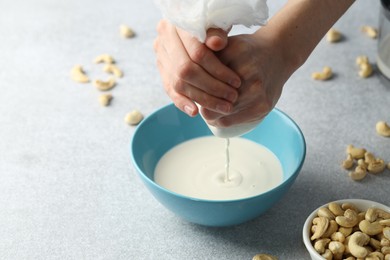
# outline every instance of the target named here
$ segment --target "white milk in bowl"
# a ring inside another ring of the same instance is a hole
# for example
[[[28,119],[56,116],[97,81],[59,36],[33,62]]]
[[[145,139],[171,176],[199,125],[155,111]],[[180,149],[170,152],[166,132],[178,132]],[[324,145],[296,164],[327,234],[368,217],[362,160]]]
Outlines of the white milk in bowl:
[[[245,198],[255,196],[265,192],[281,184],[283,180],[283,172],[281,164],[277,157],[267,148],[250,140],[239,137],[227,139],[211,136],[192,139],[177,145],[164,154],[155,167],[154,181],[161,186],[176,193],[195,198],[210,200],[232,200]]]

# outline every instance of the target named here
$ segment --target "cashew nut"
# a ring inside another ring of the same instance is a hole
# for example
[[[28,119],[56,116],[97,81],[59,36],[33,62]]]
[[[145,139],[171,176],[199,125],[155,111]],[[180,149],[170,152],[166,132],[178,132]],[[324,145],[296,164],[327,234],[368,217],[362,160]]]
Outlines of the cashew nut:
[[[330,79],[333,75],[332,69],[329,66],[325,66],[322,71],[323,72],[313,72],[312,74],[312,78],[316,80],[326,80]]]
[[[102,106],[108,106],[110,103],[113,97],[111,94],[103,94],[99,96],[99,101]]]
[[[381,246],[390,246],[390,240],[386,238],[382,238],[380,241]]]
[[[93,81],[94,86],[101,91],[107,91],[113,88],[116,84],[116,82],[114,78],[112,76],[108,81],[96,80]]]
[[[381,242],[378,240],[371,237],[370,240],[369,245],[376,250],[380,249],[381,247]]]
[[[322,216],[327,218],[331,220],[335,219],[335,217],[333,213],[327,208],[326,207],[322,207],[318,210],[317,214],[318,216]]]
[[[359,223],[359,227],[362,232],[366,233],[366,234],[371,236],[376,235],[382,232],[383,228],[383,227],[379,222],[379,221],[372,222],[372,223],[367,220],[363,220]]]
[[[357,181],[361,180],[366,177],[367,173],[367,171],[365,167],[358,165],[353,172],[350,172],[349,175],[351,179]]]
[[[344,259],[345,260],[356,260],[356,258],[352,256],[350,256]]]
[[[355,212],[359,212],[358,208],[353,204],[351,203],[346,202],[345,204],[344,202],[341,206],[342,209],[345,210],[349,209],[355,211]]]
[[[384,258],[384,254],[383,254],[380,252],[373,252],[369,254],[368,255],[365,259],[366,260],[383,260]]]
[[[375,161],[375,157],[372,153],[368,152],[366,152],[364,156],[364,160],[366,164],[368,164]]]
[[[372,207],[368,209],[367,208],[365,219],[371,222],[372,222],[376,221],[378,217],[384,219],[389,219],[390,217],[390,213],[384,210],[378,208]]]
[[[130,125],[136,125],[140,123],[143,119],[143,116],[140,111],[136,110],[134,110],[130,112],[125,116],[125,122]]]
[[[321,256],[327,260],[331,260],[333,259],[333,255],[331,251],[329,250],[331,249],[327,249],[326,248],[325,253],[324,252]]]
[[[390,219],[383,219],[385,220],[380,220],[379,223],[384,226],[390,226]]]
[[[376,130],[379,135],[386,137],[390,137],[390,126],[384,121],[380,121],[376,123]]]
[[[338,230],[338,225],[336,221],[334,220],[330,220],[329,223],[329,225],[325,232],[321,237],[323,238],[327,238],[332,237],[330,236]]]
[[[368,164],[367,170],[371,173],[375,174],[383,172],[386,166],[385,162],[381,159],[376,158],[375,161]]]
[[[253,260],[279,260],[274,256],[266,254],[259,254],[255,255],[252,259]]]
[[[345,235],[341,232],[340,231],[333,233],[331,236],[331,240],[333,241],[337,241],[343,243],[344,243],[345,239]]]
[[[107,64],[103,67],[103,71],[113,74],[117,77],[122,77],[123,75],[123,73],[116,65],[112,64]]]
[[[361,27],[361,31],[364,33],[369,37],[374,39],[378,37],[378,33],[377,29],[371,26],[366,25]]]
[[[326,37],[327,41],[332,43],[340,41],[342,37],[342,34],[337,30],[333,28],[332,28],[327,32]]]
[[[390,260],[390,254],[386,254],[384,260]]]
[[[322,237],[322,236],[326,231],[329,225],[329,219],[325,217],[317,217],[313,219],[312,223],[316,226],[314,234],[311,236],[311,240],[314,240]]]
[[[356,63],[359,67],[359,76],[365,78],[366,78],[372,75],[373,71],[372,65],[371,65],[367,56],[361,55],[363,56],[358,56],[356,59]]]
[[[361,168],[367,169],[368,165],[365,161],[364,159],[360,159],[357,161],[357,165],[363,167]]]
[[[98,56],[97,56],[94,61],[94,63],[103,63],[110,64],[115,63],[115,61],[112,56],[111,56],[107,54],[103,54]]]
[[[390,227],[387,227],[383,228],[383,234],[386,239],[390,240]]]
[[[353,159],[351,154],[349,154],[347,155],[347,159],[345,159],[342,163],[342,167],[345,169],[350,169],[353,165],[354,163],[354,159]]]
[[[338,232],[342,233],[346,238],[351,234],[353,230],[352,231],[352,227],[346,228],[348,227],[339,227],[339,228]]]
[[[344,227],[354,227],[358,222],[358,215],[356,211],[349,209],[347,209],[344,213],[344,215],[342,216],[337,216],[335,220],[336,220],[337,224]]]
[[[389,254],[390,254],[390,246],[385,246],[381,248],[381,252],[386,255]]]
[[[364,154],[366,153],[366,149],[362,148],[357,148],[350,144],[351,145],[348,145],[346,150],[347,154],[351,154],[352,158],[356,159],[360,159],[364,158]]]
[[[314,245],[314,249],[320,254],[323,254],[325,251],[326,247],[331,240],[328,238],[322,238],[324,239],[319,239],[315,241]]]
[[[135,32],[129,27],[126,25],[120,25],[120,35],[125,38],[133,38],[135,36]]]
[[[364,246],[368,244],[370,240],[370,238],[368,235],[358,231],[354,233],[353,233],[350,238],[348,243],[348,247],[351,254],[356,257],[359,258],[363,258],[367,256],[368,255],[368,251]]]
[[[328,247],[332,253],[335,259],[342,259],[342,256],[345,250],[345,247],[343,243],[336,241],[331,241],[328,246]]]
[[[81,65],[75,65],[71,70],[71,79],[77,82],[82,83],[88,83],[90,81],[88,76],[86,75],[84,70],[83,69]]]
[[[335,202],[332,202],[328,204],[328,207],[331,212],[336,216],[340,216],[344,215],[344,211],[339,204]]]

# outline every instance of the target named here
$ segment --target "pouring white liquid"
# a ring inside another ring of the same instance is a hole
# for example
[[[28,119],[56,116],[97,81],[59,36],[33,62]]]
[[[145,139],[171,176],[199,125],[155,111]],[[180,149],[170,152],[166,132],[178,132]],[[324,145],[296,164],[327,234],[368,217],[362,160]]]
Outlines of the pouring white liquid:
[[[154,178],[155,182],[163,187],[174,192],[190,197],[211,200],[231,200],[244,198],[254,196],[267,191],[279,185],[283,180],[283,172],[281,164],[275,155],[265,147],[244,138],[231,138],[227,143],[226,139],[211,136],[194,139],[184,142],[174,147],[170,150],[161,158],[156,167]]]

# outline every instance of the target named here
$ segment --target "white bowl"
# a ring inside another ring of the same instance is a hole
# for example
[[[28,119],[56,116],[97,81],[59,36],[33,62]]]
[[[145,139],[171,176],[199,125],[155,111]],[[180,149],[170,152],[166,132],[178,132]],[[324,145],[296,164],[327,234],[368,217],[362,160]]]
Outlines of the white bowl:
[[[321,207],[325,207],[329,204],[328,203],[321,206],[316,209],[309,215],[304,224],[303,229],[303,241],[310,255],[312,260],[324,260],[324,259],[314,248],[311,242],[310,237],[310,231],[313,219],[317,216],[317,212]],[[355,205],[360,211],[364,211],[371,207],[374,207],[382,209],[386,211],[390,212],[390,207],[384,205],[377,202],[367,200],[359,199],[344,199],[342,200],[332,201],[340,204],[347,203],[351,203]]]

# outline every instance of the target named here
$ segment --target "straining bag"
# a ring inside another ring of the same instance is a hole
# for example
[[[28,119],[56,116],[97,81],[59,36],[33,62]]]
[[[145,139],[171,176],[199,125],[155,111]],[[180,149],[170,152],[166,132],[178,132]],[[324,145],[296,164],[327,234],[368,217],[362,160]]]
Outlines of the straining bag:
[[[258,25],[264,25],[268,17],[268,7],[265,0],[155,0],[157,5],[161,10],[165,19],[169,20],[173,24],[182,29],[183,29],[199,39],[200,42],[204,42],[206,37],[206,31],[210,28],[220,28],[227,31],[232,25],[243,25],[247,27]]]

